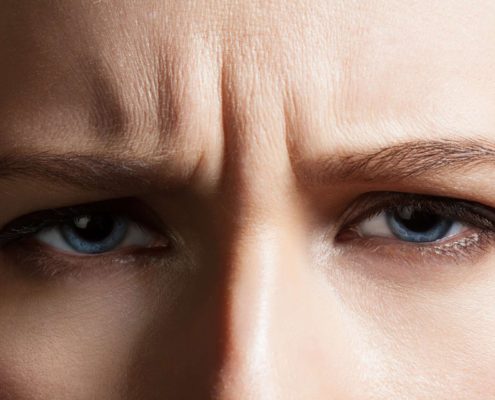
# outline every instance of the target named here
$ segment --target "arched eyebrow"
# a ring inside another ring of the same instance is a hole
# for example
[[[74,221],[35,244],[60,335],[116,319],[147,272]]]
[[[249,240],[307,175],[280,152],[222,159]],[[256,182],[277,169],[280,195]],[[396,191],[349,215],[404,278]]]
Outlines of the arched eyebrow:
[[[381,182],[398,182],[410,178],[429,177],[434,178],[434,174],[447,174],[462,170],[463,171],[482,165],[488,165],[495,168],[495,145],[483,140],[446,140],[420,141],[409,141],[381,148],[371,151],[362,151],[330,157],[321,158],[315,161],[300,161],[295,169],[300,179],[306,183],[313,184],[331,184],[349,181],[366,183]]]
[[[295,174],[306,184],[326,185],[347,182],[385,183],[390,182],[398,182],[407,178],[427,176],[433,178],[437,175],[464,171],[483,164],[495,168],[495,146],[486,141],[466,140],[437,140],[435,141],[411,141],[385,147],[372,151],[362,151],[341,155],[332,155],[318,160],[297,162],[294,167]],[[166,167],[173,164],[173,160],[125,159],[105,155],[68,153],[62,154],[53,154],[41,153],[28,155],[0,155],[0,181],[26,179],[78,187],[84,190],[92,190],[115,193],[122,193],[131,188],[135,191],[142,192],[187,186],[192,171],[180,171],[176,177],[171,171],[178,169]]]

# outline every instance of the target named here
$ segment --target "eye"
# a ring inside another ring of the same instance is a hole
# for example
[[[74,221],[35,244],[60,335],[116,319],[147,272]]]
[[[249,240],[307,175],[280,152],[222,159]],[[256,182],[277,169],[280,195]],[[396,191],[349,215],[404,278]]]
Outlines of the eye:
[[[412,206],[408,206],[399,208],[395,210],[381,212],[377,215],[368,219],[357,225],[355,229],[360,236],[371,237],[369,236],[394,238],[408,242],[422,243],[439,241],[457,235],[469,227],[458,221],[433,213],[414,209]]]
[[[149,230],[147,230],[126,217],[109,214],[99,213],[97,214],[87,214],[76,216],[69,221],[55,226],[44,229],[33,236],[34,239],[51,247],[68,253],[89,254],[99,254],[114,251],[127,247],[148,247],[153,243],[154,237]]]
[[[348,221],[336,238],[344,241],[355,237],[362,238],[386,238],[395,239],[400,242],[407,242],[419,244],[440,242],[457,236],[462,237],[464,232],[495,232],[495,211],[490,208],[479,203],[444,197],[422,195],[406,193],[382,192],[368,193],[357,200],[343,219]]]
[[[169,230],[162,225],[158,217],[141,203],[133,199],[119,199],[110,201],[86,204],[64,208],[39,211],[19,218],[8,224],[0,231],[0,250],[9,245],[17,244],[16,248],[28,250],[31,245],[36,243],[67,254],[78,255],[98,255],[126,249],[161,248],[168,249],[171,244],[171,236]]]

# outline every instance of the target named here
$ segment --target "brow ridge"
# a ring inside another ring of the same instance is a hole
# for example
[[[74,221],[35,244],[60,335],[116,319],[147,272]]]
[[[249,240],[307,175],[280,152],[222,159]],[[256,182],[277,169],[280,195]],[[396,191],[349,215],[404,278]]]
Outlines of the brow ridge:
[[[0,155],[0,180],[16,180],[22,178],[52,182],[72,186],[77,186],[85,190],[92,190],[118,192],[124,191],[130,188],[141,190],[149,189],[159,177],[159,171],[163,170],[156,161],[147,161],[136,159],[125,159],[107,155],[68,153],[61,154],[37,153],[28,155]]]
[[[306,163],[302,161],[298,167],[303,180],[315,183],[351,181],[371,182],[376,181],[399,181],[409,178],[414,178],[442,172],[451,172],[473,168],[482,164],[492,164],[495,168],[495,145],[484,140],[461,140],[444,139],[438,140],[409,141],[380,148],[370,151],[362,151],[331,157],[323,157],[313,162]]]
[[[327,184],[347,182],[394,182],[413,177],[431,176],[437,173],[454,172],[476,167],[481,164],[488,164],[495,167],[495,145],[485,141],[467,140],[435,140],[431,141],[409,141],[368,151],[361,151],[325,157],[310,161],[300,160],[294,167],[298,178],[308,184]],[[110,192],[147,191],[160,187],[164,189],[188,185],[187,173],[175,177],[167,170],[166,163],[155,158],[122,158],[112,155],[68,153],[54,154],[45,152],[26,155],[6,154],[0,156],[0,180],[15,180],[23,178],[59,183],[71,186],[78,186],[85,190],[97,190]]]

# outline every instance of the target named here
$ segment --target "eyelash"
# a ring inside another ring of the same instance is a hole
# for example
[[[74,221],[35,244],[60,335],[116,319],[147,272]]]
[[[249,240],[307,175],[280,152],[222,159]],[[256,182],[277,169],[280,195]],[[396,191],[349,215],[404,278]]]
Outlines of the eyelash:
[[[495,210],[479,203],[444,197],[392,192],[376,192],[366,194],[355,201],[342,217],[339,232],[336,237],[337,243],[359,240],[373,241],[377,238],[353,238],[353,229],[361,222],[382,213],[395,211],[402,207],[412,207],[417,210],[435,214],[444,218],[450,218],[479,229],[479,235],[490,235],[495,236]],[[162,225],[158,223],[159,219],[155,216],[143,211],[143,207],[131,199],[116,200],[36,212],[20,218],[8,224],[0,232],[0,250],[10,245],[25,240],[46,228],[53,227],[67,222],[79,215],[105,211],[131,218],[137,223],[162,234],[166,233],[172,240],[173,246],[173,235]],[[453,257],[459,252],[456,246],[457,242],[465,253],[469,247],[473,247],[464,236],[456,242],[448,239],[445,244],[436,242],[432,243],[412,244],[399,241],[401,245],[410,248],[420,248],[423,253],[430,247],[435,253],[442,252]],[[396,246],[398,240],[394,240]]]
[[[408,193],[380,192],[377,192],[368,194],[357,200],[349,210],[344,217],[344,227],[350,227],[368,218],[372,218],[382,212],[392,212],[404,207],[411,207],[418,211],[426,212],[440,216],[444,218],[450,218],[483,229],[495,232],[495,210],[492,209],[479,203],[444,197],[413,194]],[[356,212],[361,208],[365,208],[365,212]]]
[[[342,218],[341,228],[335,239],[337,244],[363,244],[370,250],[375,252],[386,247],[394,246],[398,255],[416,250],[420,256],[438,255],[460,260],[461,256],[470,256],[469,250],[485,249],[491,246],[495,236],[495,210],[480,203],[445,197],[395,192],[373,192],[365,195],[355,201]],[[443,218],[454,220],[476,229],[470,235],[454,236],[434,242],[424,243],[413,243],[390,238],[372,237],[360,238],[356,232],[356,227],[362,222],[377,216],[383,212],[394,212],[404,207],[411,207],[415,210],[437,215]],[[364,208],[364,212],[360,211]]]
[[[162,223],[158,215],[135,199],[129,198],[119,199],[35,212],[16,219],[0,230],[0,251],[5,258],[5,263],[13,265],[13,271],[20,270],[27,276],[38,279],[54,278],[59,276],[77,278],[87,273],[94,277],[100,274],[117,273],[127,269],[134,272],[145,271],[149,268],[158,268],[167,269],[176,265],[176,249],[180,242],[171,230]],[[57,251],[47,251],[43,244],[29,240],[43,230],[53,228],[72,221],[75,217],[95,213],[106,213],[121,217],[129,218],[137,225],[157,235],[157,247],[131,249],[86,256],[77,256],[64,254]]]
[[[104,201],[95,203],[79,205],[64,208],[39,211],[19,218],[8,224],[0,231],[0,249],[17,242],[27,239],[45,229],[58,226],[68,222],[81,215],[90,215],[96,213],[107,213],[116,216],[128,217],[141,226],[161,234],[171,235],[167,228],[161,224],[159,218],[146,209],[136,201],[132,199],[117,199],[119,200]]]

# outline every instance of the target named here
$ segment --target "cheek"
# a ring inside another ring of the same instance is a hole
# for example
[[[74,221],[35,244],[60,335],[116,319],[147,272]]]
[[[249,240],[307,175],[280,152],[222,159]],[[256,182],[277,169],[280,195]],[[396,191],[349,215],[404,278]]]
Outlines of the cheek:
[[[434,282],[426,276],[422,276],[422,280],[397,282],[380,280],[372,274],[354,275],[347,271],[348,275],[340,279],[339,292],[344,300],[345,314],[350,317],[349,339],[357,361],[354,369],[368,393],[375,393],[377,398],[398,398],[405,392],[409,398],[462,399],[486,399],[495,397],[495,385],[493,381],[493,369],[495,365],[495,345],[492,337],[495,327],[495,308],[491,299],[495,298],[495,270],[485,261],[470,265],[467,275],[453,269],[463,267],[451,265],[448,280]],[[398,268],[398,265],[384,265],[379,268]]]
[[[439,259],[428,257],[428,262],[421,263],[410,254],[407,262],[390,254],[380,253],[380,258],[362,247],[351,252],[342,250],[337,256],[322,259],[318,266],[318,281],[323,285],[311,293],[317,293],[318,302],[311,307],[320,315],[310,330],[319,341],[319,349],[315,354],[319,361],[329,365],[343,353],[341,366],[349,371],[347,389],[358,399],[365,393],[372,399],[408,398],[435,399],[480,399],[495,398],[495,385],[493,381],[493,370],[495,366],[495,343],[493,339],[495,328],[495,270],[492,260],[495,255],[490,249],[481,256],[441,263]],[[342,339],[336,340],[335,330],[340,330]]]
[[[30,399],[37,398],[57,399],[102,398],[119,398],[117,391],[124,385],[123,374],[130,361],[130,354],[134,344],[148,327],[152,305],[149,288],[140,280],[132,276],[117,275],[111,278],[64,281],[47,283],[18,281],[0,278],[2,293],[0,301],[0,356],[0,387],[6,394],[0,398]]]

